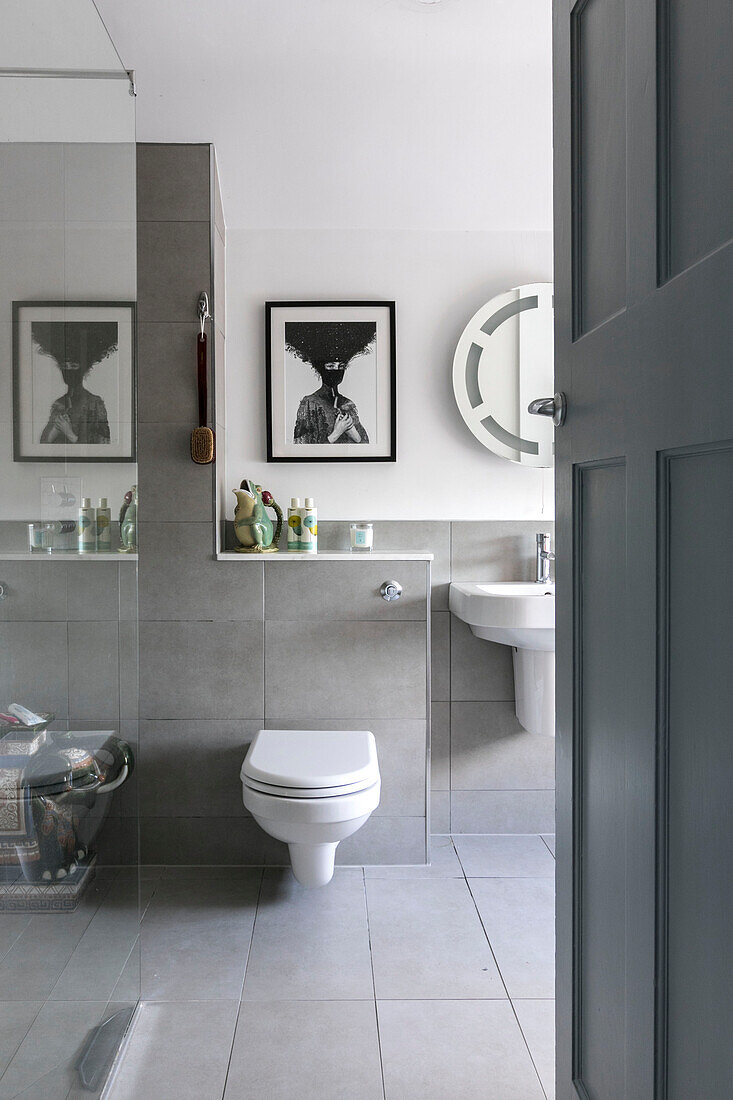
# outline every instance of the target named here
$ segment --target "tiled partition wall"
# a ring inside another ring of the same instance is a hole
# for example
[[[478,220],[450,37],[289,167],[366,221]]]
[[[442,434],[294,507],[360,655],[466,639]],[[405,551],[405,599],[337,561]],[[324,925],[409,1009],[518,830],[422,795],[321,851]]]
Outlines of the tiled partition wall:
[[[417,863],[426,861],[426,806],[428,565],[423,561],[369,562],[214,561],[214,480],[212,468],[196,466],[190,459],[189,436],[196,417],[195,386],[196,301],[221,265],[216,253],[224,246],[224,225],[211,227],[218,207],[208,146],[142,145],[138,155],[138,305],[140,324],[140,762],[139,777],[142,857],[148,863],[244,863],[285,862],[285,848],[264,834],[243,809],[239,772],[249,739],[261,727],[371,728],[377,739],[383,782],[381,807],[360,831],[338,847],[340,862]],[[380,583],[397,578],[405,590],[401,601],[389,605],[377,595]],[[212,297],[220,365],[223,338],[222,299],[217,279]],[[222,454],[223,408],[217,404],[217,443]]]
[[[554,523],[541,520],[434,523],[375,521],[375,548],[429,549],[434,555],[432,571],[432,724],[431,827],[433,833],[554,833],[554,739],[528,733],[520,727],[515,714],[511,648],[477,639],[466,625],[448,612],[449,580],[478,582],[534,580],[536,539],[537,531],[554,532]],[[319,546],[323,549],[339,549],[348,545],[348,523],[319,523]]]

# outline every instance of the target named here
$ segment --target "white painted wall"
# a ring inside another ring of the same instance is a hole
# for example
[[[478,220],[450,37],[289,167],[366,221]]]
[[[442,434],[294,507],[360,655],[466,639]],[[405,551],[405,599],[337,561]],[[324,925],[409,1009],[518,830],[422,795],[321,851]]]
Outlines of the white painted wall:
[[[549,0],[447,0],[431,5],[412,0],[209,0],[205,9],[177,0],[97,0],[125,66],[136,69],[138,141],[213,141],[217,148],[227,224],[227,458],[230,483],[249,475],[261,479],[280,499],[307,492],[317,498],[322,518],[513,518],[551,516],[551,474],[520,468],[486,453],[464,427],[453,404],[450,380],[452,352],[464,323],[485,300],[511,285],[551,279],[551,40]],[[263,302],[268,298],[326,298],[395,298],[397,305],[399,394],[398,463],[366,465],[264,464]]]

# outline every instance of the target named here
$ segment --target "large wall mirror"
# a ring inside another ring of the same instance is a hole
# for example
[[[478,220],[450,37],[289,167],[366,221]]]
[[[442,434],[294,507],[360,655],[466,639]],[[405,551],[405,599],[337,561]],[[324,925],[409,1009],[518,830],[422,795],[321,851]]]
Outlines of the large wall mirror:
[[[501,457],[532,467],[551,467],[554,462],[554,426],[551,417],[531,415],[527,410],[530,402],[553,393],[553,287],[551,283],[531,283],[514,288],[495,297],[475,313],[462,333],[455,352],[453,367],[453,389],[458,407],[468,428],[483,445]]]

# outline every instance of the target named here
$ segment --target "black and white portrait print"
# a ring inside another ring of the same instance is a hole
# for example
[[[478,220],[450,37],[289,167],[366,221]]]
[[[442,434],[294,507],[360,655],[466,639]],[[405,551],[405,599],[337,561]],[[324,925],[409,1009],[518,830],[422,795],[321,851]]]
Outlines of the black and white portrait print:
[[[14,348],[15,460],[132,460],[134,456],[134,306],[127,303],[15,303]]]
[[[51,405],[48,420],[40,434],[40,443],[110,443],[110,432],[106,406],[103,397],[87,388],[89,376],[94,368],[118,351],[118,324],[113,321],[33,321],[31,325],[31,338],[35,354],[48,356],[58,369],[65,390]]]
[[[342,444],[349,443],[368,444],[369,434],[361,420],[356,402],[340,390],[343,384],[348,388],[347,373],[358,370],[360,364],[369,375],[369,381],[376,382],[375,363],[370,361],[376,340],[376,323],[367,321],[327,321],[299,322],[285,323],[285,346],[287,351],[298,360],[309,365],[315,376],[316,390],[303,396],[299,403],[293,431],[293,441],[297,444]]]
[[[268,458],[272,461],[328,461],[393,460],[395,439],[394,406],[395,384],[393,302],[356,303],[267,303]]]

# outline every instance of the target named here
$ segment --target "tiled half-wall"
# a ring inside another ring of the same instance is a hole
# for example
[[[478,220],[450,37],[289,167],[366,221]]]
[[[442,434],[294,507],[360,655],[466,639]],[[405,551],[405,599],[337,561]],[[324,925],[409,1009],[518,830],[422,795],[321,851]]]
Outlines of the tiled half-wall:
[[[431,829],[433,833],[515,833],[554,832],[554,739],[524,731],[515,716],[511,648],[476,638],[467,626],[448,611],[449,580],[483,583],[534,579],[537,531],[555,532],[553,522],[541,521],[410,522],[375,521],[375,549],[429,549],[434,555],[432,571],[431,781],[432,799]],[[338,549],[348,545],[348,523],[319,523],[319,548]]]

